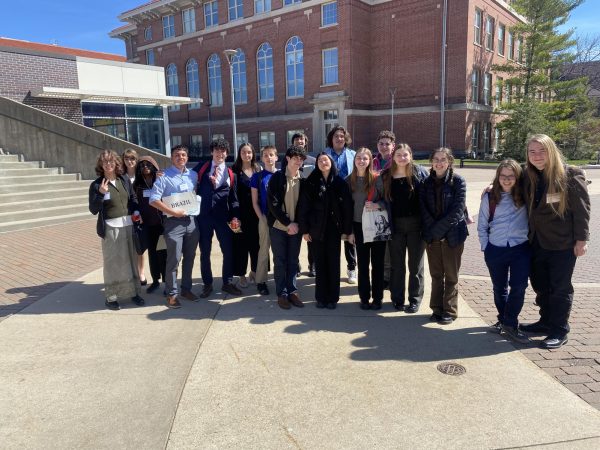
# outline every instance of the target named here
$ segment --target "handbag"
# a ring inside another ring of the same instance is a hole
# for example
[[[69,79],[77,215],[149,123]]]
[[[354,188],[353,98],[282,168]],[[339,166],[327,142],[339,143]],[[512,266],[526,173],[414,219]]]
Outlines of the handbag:
[[[136,252],[138,255],[142,255],[148,248],[148,236],[147,231],[143,224],[134,221],[133,226],[133,239]]]
[[[365,243],[390,240],[392,236],[391,227],[389,223],[388,215],[386,210],[380,210],[370,211],[363,207],[362,218],[362,222],[363,240]],[[375,188],[373,186],[367,196],[367,201],[373,202]]]

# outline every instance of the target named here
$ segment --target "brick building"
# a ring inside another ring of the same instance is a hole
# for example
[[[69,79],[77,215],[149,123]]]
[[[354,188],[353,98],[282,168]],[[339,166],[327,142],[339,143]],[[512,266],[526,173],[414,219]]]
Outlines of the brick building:
[[[496,143],[494,106],[503,98],[498,76],[491,71],[492,64],[518,58],[519,42],[508,30],[520,18],[506,2],[499,0],[314,0],[154,0],[121,14],[119,18],[127,24],[111,32],[111,36],[125,40],[128,61],[165,67],[167,94],[202,98],[204,103],[170,108],[169,117],[173,141],[187,144],[206,154],[209,141],[217,135],[232,139],[230,72],[224,49],[237,50],[232,63],[236,107],[238,142],[249,141],[257,145],[275,143],[280,150],[285,149],[294,130],[304,130],[310,138],[313,152],[324,148],[326,132],[335,124],[345,125],[353,135],[353,148],[365,144],[373,149],[378,131],[392,127],[400,141],[408,142],[416,151],[425,152],[440,145],[441,121],[445,122],[443,138],[446,144],[459,152],[491,153]],[[443,59],[444,18],[446,22],[447,55]],[[445,61],[445,78],[441,61]]]
[[[87,126],[162,153],[170,148],[168,118],[166,105],[189,102],[187,97],[174,98],[166,95],[164,68],[128,63],[123,56],[6,38],[0,38],[0,96],[9,98],[82,125]]]

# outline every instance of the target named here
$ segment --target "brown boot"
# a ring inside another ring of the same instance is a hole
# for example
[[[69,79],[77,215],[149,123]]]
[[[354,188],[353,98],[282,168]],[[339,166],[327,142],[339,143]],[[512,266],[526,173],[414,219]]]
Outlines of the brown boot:
[[[288,310],[291,309],[291,305],[287,297],[282,295],[283,296],[278,296],[278,304],[280,308]]]
[[[181,305],[179,301],[178,300],[176,295],[170,295],[172,296],[168,296],[167,299],[166,303],[168,308],[172,309],[176,309],[181,308]]]

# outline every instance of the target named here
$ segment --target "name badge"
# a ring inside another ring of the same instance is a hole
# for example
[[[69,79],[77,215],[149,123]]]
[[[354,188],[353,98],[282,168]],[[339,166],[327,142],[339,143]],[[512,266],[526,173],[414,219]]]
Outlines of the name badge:
[[[552,194],[547,194],[547,198],[546,202],[549,204],[551,203],[555,203],[560,202],[560,195],[559,193],[556,193]]]
[[[181,184],[180,183],[179,188],[181,192],[186,192],[188,191],[188,187],[187,184]]]
[[[143,191],[143,197],[145,198],[149,198],[151,196],[152,190],[151,190],[148,189]]]
[[[111,199],[110,192],[106,192],[104,195],[103,201],[107,201]]]

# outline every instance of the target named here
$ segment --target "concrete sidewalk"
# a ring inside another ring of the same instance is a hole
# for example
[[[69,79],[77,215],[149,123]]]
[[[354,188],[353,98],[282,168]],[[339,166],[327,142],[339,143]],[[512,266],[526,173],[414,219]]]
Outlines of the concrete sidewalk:
[[[166,310],[162,296],[146,296],[148,306],[140,308],[128,304],[120,311],[106,311],[103,305],[101,270],[97,270],[0,322],[0,341],[4,344],[0,360],[0,445],[3,449],[40,448],[129,448],[342,449],[453,448],[474,449],[531,447],[536,448],[593,449],[600,447],[600,413],[534,365],[502,337],[487,332],[487,325],[462,301],[459,307],[460,319],[448,327],[428,323],[428,307],[415,316],[393,311],[388,301],[380,313],[359,310],[355,286],[342,286],[343,301],[336,311],[319,310],[309,301],[304,309],[280,310],[274,300],[256,296],[228,299],[216,293],[211,301],[185,302],[181,310]],[[466,373],[457,377],[443,374],[435,367],[446,360],[464,365]],[[302,296],[310,300],[314,279],[300,278]],[[245,292],[255,294],[252,286]]]

